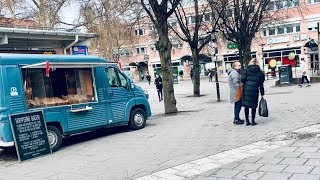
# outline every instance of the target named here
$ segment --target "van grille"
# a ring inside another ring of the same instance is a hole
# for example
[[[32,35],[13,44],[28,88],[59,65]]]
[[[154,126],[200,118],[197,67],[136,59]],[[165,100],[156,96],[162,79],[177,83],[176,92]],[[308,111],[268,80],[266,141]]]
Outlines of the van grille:
[[[16,96],[12,97],[9,97],[9,103],[11,112],[15,112],[15,113],[19,112],[23,112],[25,108],[25,101],[23,97],[21,96]]]

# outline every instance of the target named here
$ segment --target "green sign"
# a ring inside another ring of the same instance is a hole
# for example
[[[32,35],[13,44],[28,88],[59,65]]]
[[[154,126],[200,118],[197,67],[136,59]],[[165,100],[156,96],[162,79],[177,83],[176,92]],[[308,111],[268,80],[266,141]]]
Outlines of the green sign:
[[[233,42],[230,42],[227,44],[227,48],[230,49],[237,49],[238,47],[237,43]]]

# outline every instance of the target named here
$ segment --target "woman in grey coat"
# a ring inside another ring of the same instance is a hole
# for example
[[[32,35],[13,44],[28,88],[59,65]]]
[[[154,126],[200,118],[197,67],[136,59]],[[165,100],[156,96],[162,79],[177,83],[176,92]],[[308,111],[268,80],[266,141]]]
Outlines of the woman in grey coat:
[[[241,65],[239,62],[236,62],[232,64],[232,70],[228,72],[228,78],[230,89],[230,102],[233,103],[234,103],[234,124],[240,125],[238,124],[244,124],[244,121],[240,119],[239,115],[241,110],[241,100],[240,100],[236,102],[235,100],[236,92],[241,83],[241,77],[240,73]]]
[[[261,69],[260,70],[259,61],[255,58],[253,58],[249,63],[248,67],[245,70],[242,76],[243,89],[242,104],[242,105],[245,109],[246,126],[252,125],[253,126],[257,124],[255,121],[256,111],[257,105],[258,107],[259,97],[259,90],[262,97],[264,96],[264,86],[265,76]],[[252,123],[249,122],[249,109],[251,109],[252,121]]]

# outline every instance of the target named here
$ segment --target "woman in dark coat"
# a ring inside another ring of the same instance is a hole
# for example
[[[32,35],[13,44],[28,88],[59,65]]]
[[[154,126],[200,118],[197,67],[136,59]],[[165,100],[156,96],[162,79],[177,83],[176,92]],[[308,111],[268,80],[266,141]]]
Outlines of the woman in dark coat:
[[[251,125],[253,126],[257,124],[255,121],[256,111],[257,106],[258,108],[259,96],[259,90],[262,97],[264,96],[264,88],[263,83],[264,85],[265,76],[261,69],[260,70],[259,61],[255,58],[253,58],[249,63],[248,67],[245,70],[242,76],[243,90],[242,105],[245,109],[245,113],[246,123],[247,126]],[[252,117],[252,123],[249,122],[249,109],[252,109],[251,113]]]
[[[156,75],[156,78],[154,83],[156,86],[157,91],[159,100],[159,103],[162,99],[163,101],[163,95],[162,91],[163,87],[162,82],[162,77],[161,79],[160,75]]]

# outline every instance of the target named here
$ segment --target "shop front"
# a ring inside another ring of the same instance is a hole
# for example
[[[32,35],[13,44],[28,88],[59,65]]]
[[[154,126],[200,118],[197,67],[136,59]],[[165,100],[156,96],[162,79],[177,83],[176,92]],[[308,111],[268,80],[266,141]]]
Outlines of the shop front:
[[[271,69],[274,68],[277,70],[279,66],[284,65],[290,64],[293,68],[296,75],[296,67],[299,67],[300,62],[300,58],[299,57],[301,54],[301,47],[297,47],[293,48],[280,49],[272,50],[264,50],[263,56],[264,58],[264,63],[265,67],[264,68],[265,72],[271,72]],[[271,67],[270,65],[270,61],[276,61],[276,65],[275,67]]]

